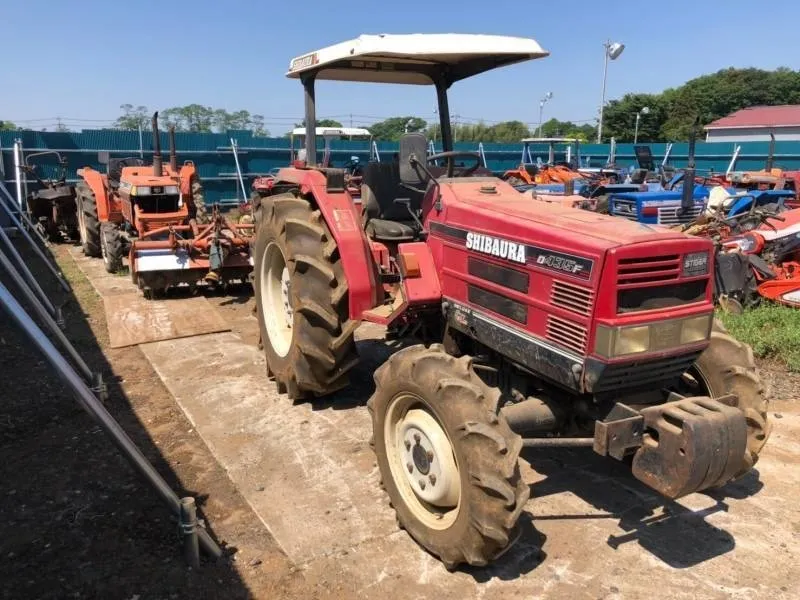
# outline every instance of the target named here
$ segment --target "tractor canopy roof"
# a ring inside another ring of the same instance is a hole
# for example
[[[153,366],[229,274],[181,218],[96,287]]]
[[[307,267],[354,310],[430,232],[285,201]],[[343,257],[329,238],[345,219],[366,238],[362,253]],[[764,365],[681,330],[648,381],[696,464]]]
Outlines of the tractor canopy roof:
[[[317,136],[326,137],[337,137],[335,136],[347,137],[352,136],[371,137],[371,134],[369,130],[364,128],[346,127],[316,127],[315,132]],[[291,133],[295,136],[304,136],[307,130],[303,127],[293,128]]]
[[[313,74],[318,79],[346,81],[425,85],[435,84],[442,76],[449,84],[492,69],[550,55],[534,39],[476,34],[380,34],[366,35],[291,59],[287,77],[298,78]]]

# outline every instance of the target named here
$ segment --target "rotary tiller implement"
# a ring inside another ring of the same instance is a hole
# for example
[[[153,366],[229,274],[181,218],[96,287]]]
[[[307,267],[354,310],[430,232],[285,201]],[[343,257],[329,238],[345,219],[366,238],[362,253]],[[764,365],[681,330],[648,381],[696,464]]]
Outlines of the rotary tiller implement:
[[[213,286],[223,285],[232,281],[245,281],[252,269],[248,242],[252,236],[253,227],[252,223],[234,223],[224,216],[215,204],[211,214],[210,223],[198,225],[194,219],[185,225],[169,225],[146,232],[131,243],[129,258],[132,279],[147,297],[183,283],[192,287],[200,281]]]

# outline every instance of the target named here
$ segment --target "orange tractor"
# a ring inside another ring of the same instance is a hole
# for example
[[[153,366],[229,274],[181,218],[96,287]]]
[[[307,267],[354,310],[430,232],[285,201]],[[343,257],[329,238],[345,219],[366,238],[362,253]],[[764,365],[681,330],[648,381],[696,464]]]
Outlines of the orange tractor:
[[[195,165],[189,161],[178,167],[175,148],[174,128],[170,128],[170,160],[166,168],[162,163],[156,111],[152,119],[154,156],[152,165],[146,165],[141,158],[108,159],[106,174],[86,166],[77,173],[82,179],[76,187],[80,240],[86,256],[103,257],[107,272],[114,273],[122,269],[126,255],[132,278],[147,298],[181,283],[193,288],[200,280],[213,285],[231,280],[245,280],[251,270],[248,239],[253,225],[231,223],[215,206],[210,216],[206,211],[202,187]]]
[[[571,138],[527,138],[522,140],[523,145],[522,158],[520,164],[517,168],[508,170],[502,175],[502,179],[507,181],[512,185],[555,184],[565,184],[569,181],[584,179],[585,175],[563,163],[555,163],[555,144],[578,144],[578,140]],[[546,164],[540,165],[533,161],[530,146],[534,144],[548,144],[548,160]]]

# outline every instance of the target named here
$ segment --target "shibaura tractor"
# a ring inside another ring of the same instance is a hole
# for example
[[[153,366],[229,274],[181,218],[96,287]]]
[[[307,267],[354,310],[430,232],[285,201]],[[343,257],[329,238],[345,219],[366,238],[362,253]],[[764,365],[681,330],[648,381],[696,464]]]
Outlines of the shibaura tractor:
[[[583,446],[630,465],[634,476],[669,499],[721,485],[751,470],[768,436],[767,403],[750,348],[732,338],[713,318],[713,248],[710,241],[594,213],[531,201],[481,167],[479,154],[454,150],[447,91],[456,82],[496,68],[548,55],[535,40],[482,35],[367,35],[292,59],[287,77],[301,80],[305,96],[305,123],[315,123],[315,81],[326,80],[434,86],[444,151],[430,156],[422,133],[405,134],[400,140],[398,161],[365,164],[359,206],[348,193],[343,170],[317,166],[314,129],[306,133],[306,160],[279,171],[268,195],[256,201],[254,251],[257,312],[269,375],[292,399],[313,398],[344,389],[358,359],[354,333],[361,321],[384,325],[389,336],[410,342],[375,371],[375,390],[367,405],[373,421],[373,444],[383,485],[403,529],[450,568],[460,564],[483,565],[502,554],[518,537],[517,522],[529,497],[529,487],[521,480],[518,462],[521,449]]]

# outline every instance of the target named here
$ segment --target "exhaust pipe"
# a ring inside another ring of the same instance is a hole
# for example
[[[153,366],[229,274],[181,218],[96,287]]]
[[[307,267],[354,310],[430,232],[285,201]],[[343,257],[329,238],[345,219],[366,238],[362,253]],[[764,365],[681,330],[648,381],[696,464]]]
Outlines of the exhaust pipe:
[[[548,399],[531,396],[517,403],[506,406],[500,410],[507,421],[510,428],[518,434],[542,433],[556,431],[564,419],[564,414],[558,405]]]
[[[152,121],[153,143],[153,150],[154,154],[153,159],[153,177],[161,177],[163,174],[160,141],[160,135],[158,127],[158,110],[153,114]]]
[[[774,161],[775,145],[775,138],[774,133],[770,133],[770,141],[768,155],[765,167],[765,170],[768,172],[772,170]]]
[[[695,149],[698,126],[699,126],[699,117],[697,117],[693,123],[689,142],[687,166],[684,173],[680,212],[681,216],[689,214],[694,205],[694,194],[696,166],[695,161]]]
[[[175,125],[170,125],[168,130],[169,134],[169,162],[170,168],[173,173],[177,173],[178,168],[177,167],[176,144],[175,141]]]

